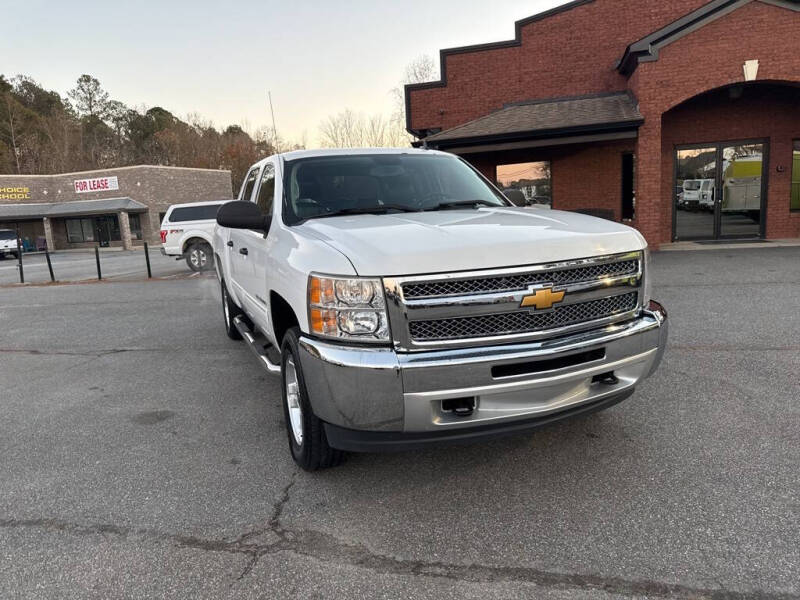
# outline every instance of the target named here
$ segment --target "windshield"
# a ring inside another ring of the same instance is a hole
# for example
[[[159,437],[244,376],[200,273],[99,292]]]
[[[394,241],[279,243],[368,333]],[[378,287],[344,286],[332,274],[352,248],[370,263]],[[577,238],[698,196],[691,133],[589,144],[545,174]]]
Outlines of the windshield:
[[[285,223],[292,224],[308,219],[344,214],[397,212],[412,212],[474,206],[509,206],[505,198],[488,184],[468,165],[457,157],[429,154],[374,154],[368,155],[334,156],[299,159],[286,163]]]
[[[698,180],[688,180],[684,182],[683,186],[685,190],[696,190],[700,189],[700,184],[702,183]]]
[[[0,240],[11,240],[16,239],[16,235],[14,231],[12,230],[0,230]]]

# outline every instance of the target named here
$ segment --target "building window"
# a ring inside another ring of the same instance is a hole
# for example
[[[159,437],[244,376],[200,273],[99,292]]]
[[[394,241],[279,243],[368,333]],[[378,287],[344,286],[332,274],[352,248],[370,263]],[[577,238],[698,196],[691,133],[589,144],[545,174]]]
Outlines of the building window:
[[[110,215],[108,216],[102,216],[86,218],[69,218],[65,219],[68,242],[73,243],[97,242],[103,246],[107,245],[111,241],[118,241],[121,239],[118,219],[116,215]]]
[[[66,219],[66,223],[68,242],[72,243],[89,242],[95,241],[95,231],[93,219],[87,218],[85,219]]]
[[[635,172],[635,153],[622,153],[622,199],[621,216],[623,220],[633,220],[635,217],[635,191],[636,187]]]
[[[800,140],[795,140],[793,143],[793,158],[791,176],[791,201],[790,208],[794,211],[800,211]]]
[[[142,233],[140,215],[138,214],[129,214],[129,224],[132,237],[137,240],[142,240]]]
[[[549,161],[534,162],[498,165],[496,169],[497,184],[502,190],[515,189],[521,191],[529,204],[536,204],[552,206],[551,166]]]

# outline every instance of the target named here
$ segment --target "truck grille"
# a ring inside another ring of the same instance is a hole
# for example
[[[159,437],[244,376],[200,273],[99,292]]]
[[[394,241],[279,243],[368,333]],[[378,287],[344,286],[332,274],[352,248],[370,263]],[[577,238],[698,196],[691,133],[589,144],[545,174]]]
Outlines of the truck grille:
[[[644,257],[641,251],[523,266],[404,277],[384,277],[383,282],[394,347],[399,351],[417,351],[541,340],[603,326],[631,318],[640,306],[644,271]],[[540,292],[554,294],[559,300],[549,307],[522,308],[531,299],[536,303]]]
[[[403,296],[407,299],[416,299],[502,292],[526,289],[530,284],[549,283],[555,285],[566,285],[637,273],[639,269],[639,259],[631,259],[622,261],[557,270],[552,270],[492,277],[463,279],[452,279],[440,281],[408,283],[403,285]]]
[[[638,301],[638,291],[559,307],[545,313],[534,313],[527,311],[519,311],[497,314],[429,320],[410,321],[409,328],[411,338],[416,341],[432,341],[507,335],[541,331],[609,317],[630,311],[636,308]]]

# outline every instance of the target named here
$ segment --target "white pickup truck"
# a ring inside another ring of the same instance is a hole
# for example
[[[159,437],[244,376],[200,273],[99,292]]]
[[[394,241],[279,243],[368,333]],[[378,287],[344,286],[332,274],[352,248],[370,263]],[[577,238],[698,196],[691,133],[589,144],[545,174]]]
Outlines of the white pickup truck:
[[[194,271],[201,271],[213,268],[212,257],[212,238],[214,229],[216,225],[216,214],[219,209],[227,200],[179,204],[171,205],[163,217],[160,229],[160,235],[162,244],[161,253],[167,256],[173,256],[178,260],[186,260],[187,266]]]
[[[234,339],[244,338],[266,371],[280,375],[289,446],[296,462],[307,471],[337,465],[345,451],[395,450],[448,442],[464,442],[536,428],[561,419],[606,408],[631,395],[637,384],[654,372],[660,362],[667,338],[667,315],[661,305],[651,299],[647,244],[636,229],[580,214],[513,206],[489,181],[457,156],[429,150],[369,150],[298,151],[270,157],[251,167],[237,199],[221,207],[213,240],[227,334]]]

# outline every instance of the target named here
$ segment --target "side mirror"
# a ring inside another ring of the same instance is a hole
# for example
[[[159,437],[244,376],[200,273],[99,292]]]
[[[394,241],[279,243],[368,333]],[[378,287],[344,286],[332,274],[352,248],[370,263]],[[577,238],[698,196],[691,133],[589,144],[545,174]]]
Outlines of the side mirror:
[[[231,201],[221,206],[217,213],[217,223],[221,226],[236,229],[249,229],[266,233],[269,229],[271,222],[271,216],[263,214],[257,205],[251,202],[245,201]]]
[[[511,188],[503,191],[503,193],[508,200],[515,206],[527,206],[528,204],[527,199],[521,190]]]

